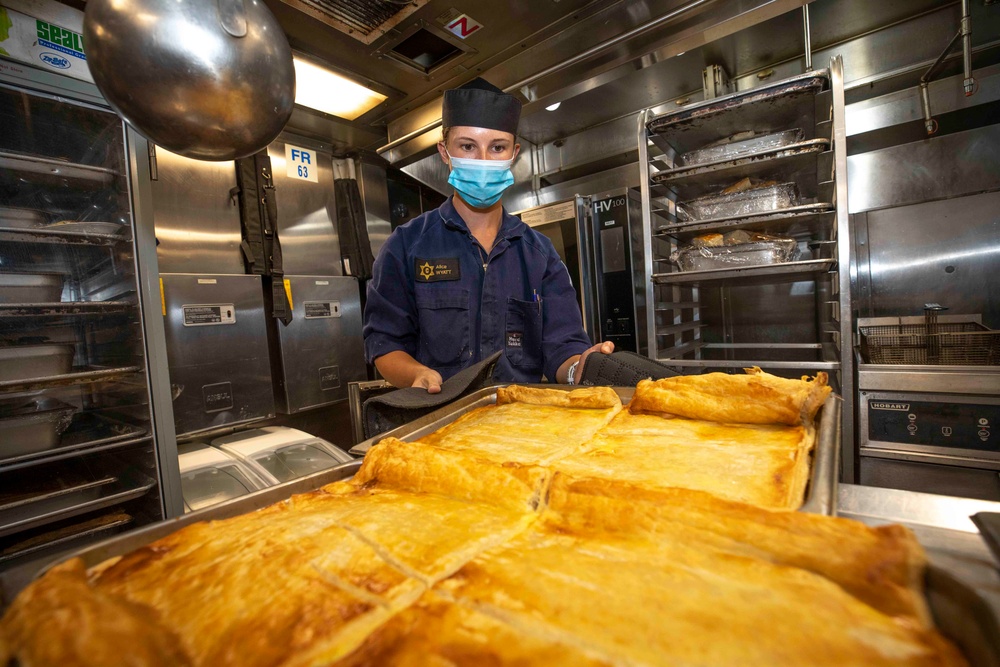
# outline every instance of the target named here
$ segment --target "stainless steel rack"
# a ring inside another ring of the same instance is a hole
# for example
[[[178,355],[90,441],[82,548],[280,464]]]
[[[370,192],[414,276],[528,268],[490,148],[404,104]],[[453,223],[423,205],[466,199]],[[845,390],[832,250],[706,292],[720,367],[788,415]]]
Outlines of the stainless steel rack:
[[[846,193],[846,137],[842,60],[837,56],[828,69],[806,73],[659,114],[657,108],[646,109],[637,116],[647,303],[656,305],[649,309],[646,323],[650,357],[686,372],[738,369],[755,365],[780,375],[827,371],[838,394],[853,397],[849,276],[847,271],[850,245]],[[725,234],[739,229],[795,239],[798,257],[783,263],[752,265],[742,264],[690,271],[679,270],[669,257],[703,234]],[[799,198],[791,207],[701,219],[678,218],[678,204],[717,193],[743,178],[795,185]],[[713,148],[713,158],[706,162],[685,164],[686,154],[750,130],[755,138],[781,132],[784,144],[742,148],[728,155]],[[853,404],[849,399],[842,408],[845,466],[852,466]]]
[[[64,552],[132,526],[163,519],[165,512],[151,391],[155,386],[149,371],[155,362],[148,353],[148,299],[139,257],[149,254],[137,245],[136,209],[139,205],[136,155],[146,155],[147,148],[96,96],[75,85],[64,91],[62,77],[31,72],[23,79],[0,78],[0,110],[0,254],[0,320],[0,348],[8,362],[0,379],[0,581],[17,571],[31,571]]]

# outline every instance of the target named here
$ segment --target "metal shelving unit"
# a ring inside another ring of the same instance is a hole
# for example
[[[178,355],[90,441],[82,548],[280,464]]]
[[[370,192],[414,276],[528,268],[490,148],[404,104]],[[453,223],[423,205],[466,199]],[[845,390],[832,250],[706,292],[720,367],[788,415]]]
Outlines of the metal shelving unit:
[[[164,519],[176,504],[170,496],[174,477],[164,472],[160,437],[173,438],[168,388],[166,408],[153,409],[155,400],[170,386],[153,335],[163,340],[158,301],[150,304],[156,277],[152,224],[142,206],[148,183],[141,171],[149,147],[106,106],[94,87],[29,68],[21,75],[0,75],[0,241],[0,357],[7,360],[0,376],[0,603],[48,560],[124,529]]]
[[[715,369],[730,372],[755,365],[780,375],[792,376],[827,371],[835,390],[846,398],[843,412],[845,468],[852,466],[853,398],[853,369],[849,263],[850,245],[847,208],[845,115],[842,61],[837,56],[827,70],[807,72],[659,115],[647,108],[637,119],[647,303],[653,304],[646,321],[650,357],[688,373]],[[759,232],[796,240],[798,257],[785,263],[730,266],[683,272],[670,256],[704,234],[723,234],[737,230]],[[678,204],[716,193],[745,177],[757,182],[795,183],[799,197],[791,207],[708,219],[687,219],[678,216]],[[750,130],[758,136],[801,129],[799,138],[781,146],[765,146],[702,163],[684,164],[684,154]]]

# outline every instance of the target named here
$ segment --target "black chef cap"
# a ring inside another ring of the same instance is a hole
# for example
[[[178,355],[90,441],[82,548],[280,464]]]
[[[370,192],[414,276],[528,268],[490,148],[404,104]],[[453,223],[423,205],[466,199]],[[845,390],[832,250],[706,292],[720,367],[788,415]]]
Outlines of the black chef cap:
[[[477,78],[457,88],[445,91],[442,109],[442,126],[446,128],[457,126],[468,126],[492,129],[516,134],[522,104],[519,100],[481,78]]]

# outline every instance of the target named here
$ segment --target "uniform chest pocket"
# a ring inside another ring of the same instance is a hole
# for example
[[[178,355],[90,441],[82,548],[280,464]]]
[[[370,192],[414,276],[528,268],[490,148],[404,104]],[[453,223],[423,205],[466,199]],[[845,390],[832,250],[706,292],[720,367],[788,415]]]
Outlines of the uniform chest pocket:
[[[418,288],[415,295],[420,331],[420,361],[436,369],[459,364],[469,357],[470,343],[470,323],[469,290],[459,288],[444,288],[436,286],[428,286],[426,290]]]
[[[542,350],[542,301],[522,301],[508,296],[505,332],[505,354],[512,365],[541,374],[543,357]]]

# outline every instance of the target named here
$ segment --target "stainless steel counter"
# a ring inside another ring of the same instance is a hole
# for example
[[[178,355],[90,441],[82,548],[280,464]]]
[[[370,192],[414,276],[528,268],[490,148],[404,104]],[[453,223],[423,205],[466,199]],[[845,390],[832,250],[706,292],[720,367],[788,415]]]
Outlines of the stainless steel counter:
[[[928,553],[930,563],[975,591],[989,606],[995,618],[1000,618],[1000,571],[969,516],[978,512],[1000,512],[1000,503],[899,490],[844,484],[840,484],[838,492],[838,516],[855,519],[870,525],[901,523],[912,529]]]

